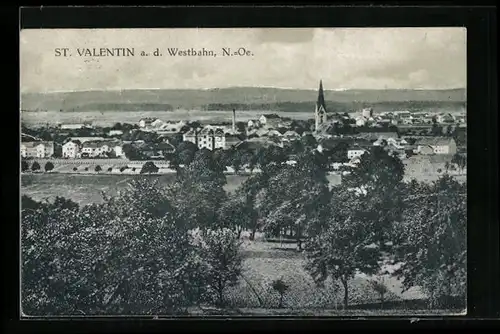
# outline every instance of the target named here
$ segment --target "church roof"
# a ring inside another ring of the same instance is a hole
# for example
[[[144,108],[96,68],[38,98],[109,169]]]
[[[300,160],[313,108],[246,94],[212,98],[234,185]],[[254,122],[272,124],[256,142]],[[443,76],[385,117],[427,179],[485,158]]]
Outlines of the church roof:
[[[323,89],[322,80],[320,80],[320,84],[319,88],[318,97],[316,105],[319,112],[322,108],[326,113],[326,109],[324,95]]]

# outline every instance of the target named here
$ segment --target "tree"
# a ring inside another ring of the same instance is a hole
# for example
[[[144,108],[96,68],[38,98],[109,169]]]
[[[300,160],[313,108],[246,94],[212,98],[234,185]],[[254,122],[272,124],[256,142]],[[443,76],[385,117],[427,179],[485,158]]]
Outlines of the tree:
[[[200,248],[201,256],[203,260],[203,278],[204,282],[208,283],[208,289],[216,303],[220,308],[225,306],[224,292],[227,287],[236,284],[241,273],[243,258],[240,251],[241,244],[235,232],[226,228],[213,229],[202,229],[198,231],[198,236],[194,238],[194,244]]]
[[[157,173],[159,169],[152,161],[147,161],[142,167],[140,173],[143,174],[148,173],[146,174]]]
[[[284,228],[293,228],[297,242],[298,249],[300,250],[304,233],[308,228],[308,224],[313,224],[320,208],[329,201],[328,181],[326,178],[326,171],[315,163],[314,155],[310,152],[306,152],[298,157],[298,162],[296,166],[284,166],[279,169],[276,174],[271,176],[267,182],[267,187],[261,206],[259,215],[264,222],[264,229],[270,232],[278,231]]]
[[[126,158],[130,160],[141,160],[143,159],[143,155],[142,154],[137,147],[132,144],[124,144],[122,148]]]
[[[195,154],[198,150],[198,149],[197,145],[191,142],[183,141],[185,142],[181,142],[177,148],[176,152],[177,160],[179,164],[188,165],[194,160]]]
[[[466,184],[461,184],[446,174],[430,186],[414,182],[407,192],[409,196],[405,202],[404,216],[402,221],[394,226],[395,232],[394,242],[395,246],[396,261],[402,263],[401,268],[395,272],[396,276],[400,277],[406,289],[418,285],[427,295],[429,299],[429,307],[443,307],[452,308],[455,302],[463,307],[465,301],[466,287],[466,227],[467,223],[466,192]]]
[[[327,278],[331,277],[334,282],[339,280],[343,286],[344,292],[343,305],[347,310],[349,299],[348,282],[353,278],[358,270],[368,275],[375,273],[379,270],[378,257],[378,249],[371,247],[371,240],[367,236],[365,225],[358,221],[349,219],[343,220],[332,216],[330,219],[330,225],[323,231],[310,238],[306,245],[307,262],[305,268],[310,274],[317,284],[324,284]]]
[[[230,194],[228,199],[221,205],[217,213],[217,225],[221,227],[232,229],[236,233],[238,238],[241,236],[241,232],[245,229],[251,228],[253,220],[256,219],[256,212],[250,202],[240,193]]]
[[[226,193],[223,187],[227,181],[223,171],[213,159],[208,159],[201,154],[196,156],[195,160],[187,167],[178,171],[176,181],[168,187],[169,197],[173,204],[175,202],[176,212],[180,219],[193,228],[204,226],[211,226],[216,223],[217,212],[222,204],[226,201]]]
[[[381,308],[384,308],[385,296],[389,291],[383,279],[384,278],[380,279],[372,279],[368,281],[369,284],[372,289],[378,294],[380,298]]]
[[[99,172],[102,171],[102,167],[99,165],[98,164],[95,168],[95,172]]]
[[[281,279],[274,280],[271,284],[272,289],[277,292],[280,296],[279,301],[278,308],[282,308],[283,306],[283,298],[285,294],[288,290],[289,289],[289,285],[288,285],[280,278]]]
[[[449,164],[451,163],[447,161],[444,166],[445,168],[446,173],[448,173],[449,170],[451,165]]]
[[[29,169],[29,164],[24,160],[22,160],[21,163],[21,171],[25,172],[26,171]]]
[[[39,163],[35,161],[32,165],[31,167],[32,171],[37,171],[41,169],[40,165]]]

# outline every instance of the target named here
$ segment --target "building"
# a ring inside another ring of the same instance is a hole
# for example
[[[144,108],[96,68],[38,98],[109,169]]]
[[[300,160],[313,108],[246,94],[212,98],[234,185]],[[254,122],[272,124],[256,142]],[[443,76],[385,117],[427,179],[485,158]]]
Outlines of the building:
[[[437,122],[440,123],[453,123],[455,122],[455,118],[451,114],[447,113],[449,114],[441,114],[436,117]]]
[[[71,137],[71,140],[75,140],[81,142],[79,143],[83,143],[91,141],[102,141],[107,140],[103,137]]]
[[[62,146],[62,154],[63,158],[76,158],[80,157],[81,142],[77,140],[71,140],[67,142]]]
[[[259,119],[259,123],[265,127],[269,129],[277,129],[282,121],[279,115],[275,114],[265,114],[267,115],[262,115]]]
[[[357,157],[361,157],[365,152],[369,152],[367,150],[361,147],[353,147],[347,150],[347,156],[349,160]]]
[[[187,141],[194,142],[198,147],[200,149],[206,148],[210,150],[219,149],[224,149],[226,146],[225,140],[226,136],[224,129],[214,127],[209,125],[204,128],[198,133],[194,133],[194,137],[191,131],[183,135],[184,140]]]
[[[322,84],[322,80],[320,80],[320,84],[319,88],[318,97],[316,104],[315,113],[315,129],[317,132],[321,124],[325,123],[327,119],[327,113],[325,104],[323,88]]]
[[[161,134],[173,134],[180,133],[182,129],[187,125],[184,121],[180,121],[178,122],[162,122],[162,123],[159,127],[157,132]]]
[[[241,141],[241,139],[237,136],[229,134],[226,134],[225,137],[225,146],[224,148],[225,150],[230,149],[237,146]]]
[[[420,154],[441,154],[452,155],[456,154],[457,150],[457,146],[455,141],[453,138],[441,137],[429,137],[427,138],[422,138],[418,140],[415,144],[417,148],[416,152]]]
[[[108,136],[119,136],[123,135],[123,131],[121,130],[111,130],[108,132]]]
[[[51,157],[54,153],[54,142],[50,141],[34,141],[32,142],[22,142],[20,146],[20,150],[22,158],[31,158],[29,157],[38,158],[44,158]]]
[[[124,152],[123,151],[123,145],[119,144],[117,144],[112,147],[112,148],[116,157],[120,158],[124,158],[125,156]]]
[[[296,132],[291,130],[287,131],[283,134],[283,139],[289,141],[293,141],[299,139],[300,139],[301,136]]]
[[[158,119],[156,118],[142,118],[139,122],[139,127],[143,128],[150,127],[152,123],[156,121]]]
[[[183,141],[190,142],[197,144],[197,132],[195,129],[191,129],[191,130],[183,134]]]
[[[86,157],[93,158],[101,156],[105,156],[106,154],[110,153],[111,149],[110,144],[105,142],[98,142],[92,141],[90,142],[86,142],[82,144],[81,151],[81,157]]]
[[[366,118],[364,119],[369,119],[373,117],[373,108],[366,108],[362,109],[362,117]]]

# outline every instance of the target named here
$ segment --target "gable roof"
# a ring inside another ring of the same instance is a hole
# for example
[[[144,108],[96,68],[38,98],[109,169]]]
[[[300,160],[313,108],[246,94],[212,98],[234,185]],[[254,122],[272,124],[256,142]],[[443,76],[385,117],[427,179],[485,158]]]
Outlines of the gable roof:
[[[415,144],[415,145],[420,146],[427,146],[425,145],[432,146],[442,146],[449,145],[454,141],[453,138],[441,137],[426,137],[418,140]]]

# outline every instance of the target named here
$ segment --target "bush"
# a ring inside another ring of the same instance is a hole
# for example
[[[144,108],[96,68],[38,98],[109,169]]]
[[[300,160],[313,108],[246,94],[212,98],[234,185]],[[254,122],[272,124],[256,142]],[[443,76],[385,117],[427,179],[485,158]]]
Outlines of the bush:
[[[46,163],[44,168],[46,172],[53,170],[54,168],[54,167],[53,163],[49,161],[49,162]]]
[[[88,167],[85,167],[84,170],[87,171],[88,171]]]
[[[110,167],[106,170],[109,172],[112,172],[112,167]]]
[[[31,167],[32,171],[37,171],[41,169],[40,165],[39,163],[35,161],[32,165]]]
[[[124,172],[127,168],[128,167],[121,167],[120,170],[120,172]]]
[[[149,161],[143,165],[141,170],[140,172],[141,174],[148,173],[148,174],[153,173],[157,173],[159,169],[153,162]]]
[[[74,166],[73,171],[77,171],[78,169],[79,168],[75,167]]]
[[[95,172],[99,172],[103,170],[102,169],[100,165],[97,165],[95,168]]]
[[[28,170],[29,168],[29,164],[24,160],[22,160],[21,163],[21,169],[23,172]]]

